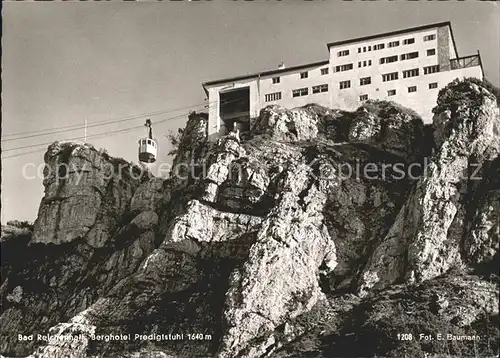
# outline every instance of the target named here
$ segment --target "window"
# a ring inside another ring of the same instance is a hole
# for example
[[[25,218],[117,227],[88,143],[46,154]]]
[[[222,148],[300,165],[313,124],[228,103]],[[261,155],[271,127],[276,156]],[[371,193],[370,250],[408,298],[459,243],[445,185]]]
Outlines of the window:
[[[366,46],[363,47],[363,52],[366,52]]]
[[[403,45],[407,45],[412,44],[416,41],[415,40],[414,38],[407,38],[409,39],[404,39],[403,41]]]
[[[394,73],[383,74],[382,77],[383,82],[391,81],[399,79],[398,78],[398,72],[392,72]]]
[[[414,77],[419,75],[419,69],[417,68],[415,69],[406,70],[402,71],[403,73],[403,78],[405,78]]]
[[[346,80],[348,81],[340,81],[339,86],[340,89],[344,89],[349,88],[351,87],[350,80]]]
[[[372,65],[372,61],[370,60],[366,61],[365,59],[364,61],[360,62],[362,61],[358,62],[358,67],[363,67],[370,66]]]
[[[322,68],[321,71],[321,75],[327,75],[329,72],[329,68]]]
[[[281,100],[282,97],[281,92],[274,92],[276,93],[265,94],[265,101],[267,102]]]
[[[324,92],[328,92],[328,84],[322,84],[324,85],[313,86],[312,89],[312,93],[314,94]]]
[[[432,82],[434,83],[429,83],[429,89],[434,89],[438,87],[438,83],[436,82]]]
[[[430,66],[424,67],[424,75],[435,73],[440,71],[439,66],[440,65],[433,65],[435,66]]]
[[[303,79],[308,78],[308,73],[306,70],[305,72],[301,72],[300,74],[300,78]]]
[[[428,49],[427,52],[427,56],[431,56],[436,54],[436,50],[434,49]]]
[[[280,82],[280,77],[273,77],[272,79],[272,83],[275,84],[281,83]]]
[[[396,95],[396,90],[394,89],[392,90],[388,90],[387,93],[388,96],[392,96]]]
[[[380,44],[374,45],[374,50],[380,50],[385,48],[385,44],[381,43],[383,44]]]
[[[338,57],[346,56],[349,55],[349,50],[343,50],[338,52]]]
[[[364,101],[368,100],[368,95],[366,94],[362,95],[360,95],[359,98],[360,101]]]
[[[400,45],[400,42],[398,41],[393,41],[388,43],[388,47],[391,48],[396,47]]]
[[[371,51],[371,46],[372,45],[368,46],[368,51]]]
[[[351,63],[352,64],[340,65],[336,66],[335,68],[335,72],[339,72],[343,71],[352,70],[353,68],[353,64]]]
[[[433,35],[428,35],[424,36],[423,40],[426,41],[428,41],[435,40],[436,36],[435,34],[431,34]]]
[[[308,95],[308,88],[302,88],[298,89],[292,90],[292,96],[295,97],[304,96]]]
[[[408,86],[408,91],[409,93],[416,92],[417,90],[417,86],[410,86],[409,88]]]
[[[363,85],[367,85],[371,84],[371,77],[367,77],[363,78],[360,78],[360,85],[363,86]]]
[[[383,58],[380,58],[380,64],[390,63],[398,61],[398,56],[396,55],[392,56],[386,57]]]
[[[419,56],[418,51],[417,52],[413,52],[400,55],[400,60],[407,60],[420,57]]]

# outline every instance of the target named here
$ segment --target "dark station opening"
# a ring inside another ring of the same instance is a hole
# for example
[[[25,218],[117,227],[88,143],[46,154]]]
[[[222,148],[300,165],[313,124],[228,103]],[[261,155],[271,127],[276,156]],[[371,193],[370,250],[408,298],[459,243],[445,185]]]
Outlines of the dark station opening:
[[[250,129],[250,91],[248,87],[222,92],[220,94],[220,107],[221,129],[222,134],[225,134],[231,131],[239,129],[240,133],[248,132]]]

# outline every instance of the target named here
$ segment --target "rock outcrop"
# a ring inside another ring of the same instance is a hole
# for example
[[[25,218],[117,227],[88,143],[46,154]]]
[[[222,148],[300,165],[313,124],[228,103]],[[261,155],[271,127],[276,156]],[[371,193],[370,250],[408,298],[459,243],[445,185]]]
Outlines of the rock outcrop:
[[[418,283],[434,278],[471,259],[471,253],[476,264],[491,260],[498,249],[498,221],[494,224],[496,214],[489,213],[497,206],[498,195],[493,188],[483,199],[487,206],[481,207],[481,214],[476,213],[472,215],[467,212],[476,206],[473,200],[477,191],[483,185],[481,174],[487,172],[480,169],[499,157],[500,149],[500,116],[495,97],[485,90],[474,84],[466,84],[459,83],[450,85],[460,86],[460,90],[470,102],[455,102],[444,94],[438,101],[444,112],[435,114],[434,121],[436,129],[435,140],[439,147],[435,155],[431,157],[425,172],[417,182],[387,235],[371,256],[361,278],[360,293],[372,288],[383,288],[401,279]],[[477,216],[476,222],[485,220],[484,224],[474,223],[474,232],[470,231],[470,219]],[[482,241],[478,249],[476,239],[480,234],[489,238]],[[483,256],[478,257],[478,250],[483,252]]]
[[[8,356],[55,357],[215,357],[378,356],[421,356],[427,354],[496,355],[499,349],[492,343],[498,340],[498,265],[500,194],[500,126],[499,111],[493,97],[481,87],[468,81],[451,83],[440,95],[431,132],[413,112],[390,102],[369,102],[353,113],[311,105],[289,110],[274,105],[264,109],[243,139],[234,132],[211,143],[206,136],[207,116],[191,112],[169,178],[155,178],[144,168],[111,157],[83,143],[54,143],[46,153],[45,193],[34,228],[2,227],[2,250],[10,253],[2,263],[1,353]],[[396,339],[398,333],[476,335],[483,337],[480,343]],[[78,340],[20,341],[17,334],[75,335]]]
[[[112,158],[88,145],[75,143],[57,142],[48,148],[45,158],[45,195],[40,204],[39,215],[32,230],[15,237],[2,227],[2,248],[9,253],[2,257],[2,279],[2,317],[2,352],[19,355],[30,353],[35,345],[43,343],[35,340],[24,342],[18,340],[18,334],[42,334],[48,326],[66,320],[86,308],[121,280],[135,271],[155,246],[156,235],[155,228],[158,223],[158,215],[153,211],[158,196],[144,194],[158,187],[157,182],[148,171],[120,159]]]

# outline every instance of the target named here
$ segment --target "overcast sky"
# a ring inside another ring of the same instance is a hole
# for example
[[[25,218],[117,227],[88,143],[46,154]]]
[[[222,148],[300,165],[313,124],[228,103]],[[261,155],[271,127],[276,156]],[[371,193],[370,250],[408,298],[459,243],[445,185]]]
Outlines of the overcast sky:
[[[5,141],[7,134],[83,124],[86,117],[90,125],[109,120],[162,111],[159,115],[149,116],[154,121],[170,119],[154,127],[160,146],[159,162],[170,161],[166,154],[169,148],[162,135],[185,124],[187,110],[172,111],[181,108],[202,109],[205,97],[200,82],[275,68],[282,60],[288,66],[329,59],[325,43],[442,21],[451,21],[460,56],[481,52],[486,77],[498,85],[499,79],[500,7],[496,2],[376,1],[255,1],[214,1],[192,2],[3,2],[2,58],[2,223],[10,219],[34,220],[43,194],[42,179],[24,179],[22,169],[27,163],[42,164],[46,145],[14,151],[4,150],[82,136],[82,129],[44,136],[32,136],[23,140]],[[106,148],[111,155],[137,161],[137,139],[145,133],[141,129],[88,139],[98,148]],[[88,129],[89,135],[140,126],[146,117]],[[8,158],[4,157],[30,151],[34,153]],[[35,169],[29,169],[27,175],[35,175]]]

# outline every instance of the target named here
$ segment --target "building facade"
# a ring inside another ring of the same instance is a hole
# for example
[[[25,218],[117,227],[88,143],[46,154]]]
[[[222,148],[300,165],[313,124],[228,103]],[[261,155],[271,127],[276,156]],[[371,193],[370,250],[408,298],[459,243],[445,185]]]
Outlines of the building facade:
[[[479,52],[475,55],[459,58],[450,22],[439,23],[327,44],[330,59],[319,62],[202,83],[209,102],[209,122],[208,133],[211,138],[215,138],[237,128],[244,131],[249,128],[251,118],[257,117],[261,109],[270,104],[278,104],[287,108],[299,107],[309,103],[315,103],[331,108],[354,110],[368,99],[390,100],[415,110],[428,124],[432,119],[432,109],[436,103],[438,91],[456,78],[473,77],[483,79],[483,72]]]

